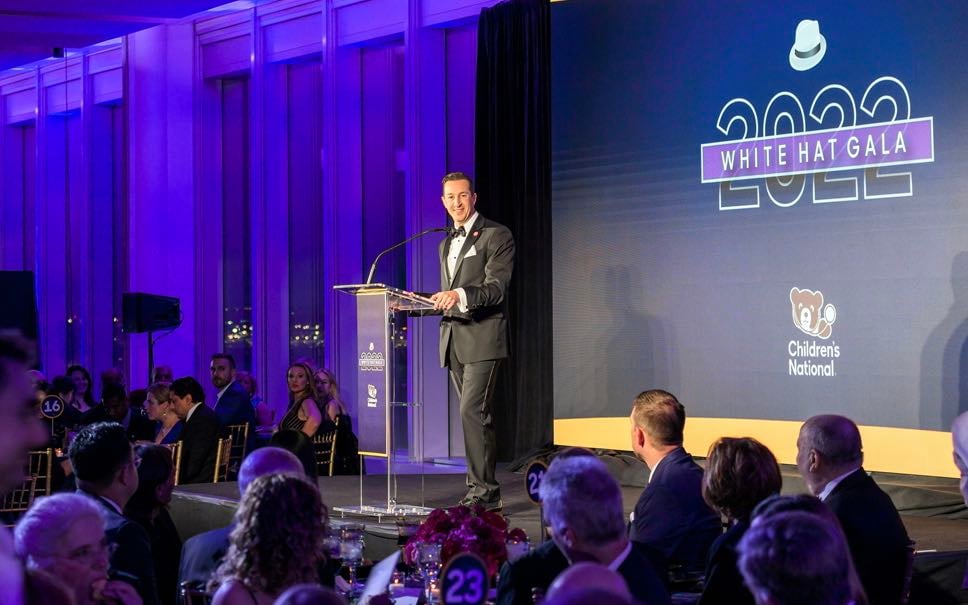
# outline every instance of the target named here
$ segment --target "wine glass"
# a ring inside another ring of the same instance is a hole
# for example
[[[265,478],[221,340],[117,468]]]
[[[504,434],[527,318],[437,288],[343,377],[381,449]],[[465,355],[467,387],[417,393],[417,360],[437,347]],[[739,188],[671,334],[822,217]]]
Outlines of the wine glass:
[[[356,575],[359,567],[362,562],[364,546],[364,525],[356,523],[348,523],[341,526],[340,533],[339,553],[344,565],[348,567],[350,576],[349,581],[350,587],[349,592],[350,596],[361,588],[358,584]]]
[[[437,580],[441,566],[441,544],[434,542],[422,542],[418,544],[417,562],[421,570],[424,581],[424,586],[426,602],[430,605],[436,602],[435,588],[437,584]]]

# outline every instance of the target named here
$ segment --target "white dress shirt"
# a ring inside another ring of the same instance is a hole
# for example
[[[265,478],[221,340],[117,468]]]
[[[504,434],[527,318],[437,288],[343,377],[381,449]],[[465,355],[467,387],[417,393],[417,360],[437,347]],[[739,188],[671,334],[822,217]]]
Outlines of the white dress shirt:
[[[818,498],[822,501],[825,501],[826,499],[840,482],[841,482],[848,476],[858,470],[861,466],[858,466],[828,482],[822,491],[818,494]]]

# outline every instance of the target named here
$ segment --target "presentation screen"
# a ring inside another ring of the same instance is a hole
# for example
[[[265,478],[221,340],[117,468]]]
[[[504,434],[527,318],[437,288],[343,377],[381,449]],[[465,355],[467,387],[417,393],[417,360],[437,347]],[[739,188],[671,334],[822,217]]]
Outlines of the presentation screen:
[[[662,388],[677,394],[690,417],[798,421],[820,412],[842,413],[866,426],[947,431],[953,418],[968,407],[968,77],[964,77],[968,56],[968,2],[816,2],[804,3],[625,0],[572,0],[552,5],[554,376],[556,439],[563,419],[627,418],[634,396],[645,389]]]

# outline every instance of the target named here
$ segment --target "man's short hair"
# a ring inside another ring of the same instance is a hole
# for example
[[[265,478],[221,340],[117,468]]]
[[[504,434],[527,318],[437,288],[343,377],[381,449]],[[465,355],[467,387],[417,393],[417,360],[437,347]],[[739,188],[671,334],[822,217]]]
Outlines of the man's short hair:
[[[446,182],[457,181],[461,181],[463,180],[468,182],[471,193],[475,192],[473,180],[470,176],[463,172],[452,172],[445,174],[441,181],[442,187]]]
[[[636,426],[644,431],[654,446],[677,446],[682,444],[686,417],[684,408],[674,395],[664,390],[654,389],[641,392],[633,401],[632,417]]]
[[[62,396],[72,393],[75,389],[74,381],[68,376],[56,376],[50,383],[48,392],[53,395]]]
[[[604,464],[596,458],[585,456],[556,457],[543,477],[539,490],[546,519],[554,531],[562,531],[566,528],[571,528],[580,540],[596,546],[606,545],[622,537],[626,532],[626,521],[623,511],[622,495],[617,481],[613,478]]]
[[[190,394],[195,404],[204,401],[204,391],[199,382],[192,377],[183,377],[173,381],[169,388],[171,393],[175,393],[179,398],[183,398]]]
[[[126,398],[126,394],[124,386],[120,384],[112,382],[108,382],[103,385],[101,396],[102,401],[110,399],[124,400]]]
[[[747,531],[738,545],[738,565],[745,582],[759,602],[767,600],[778,605],[842,605],[851,601],[852,591],[850,583],[850,555],[841,531],[830,522],[814,514],[798,511],[791,511],[768,516]]]
[[[227,361],[229,365],[230,369],[236,369],[236,366],[234,358],[231,354],[224,353],[216,353],[211,356],[211,362],[219,359],[223,359]]]
[[[238,478],[238,486],[240,494],[244,494],[249,484],[259,477],[274,474],[293,474],[301,477],[305,477],[303,464],[296,455],[289,451],[278,447],[267,446],[255,450],[244,459],[239,469]]]
[[[131,462],[133,454],[131,445],[123,426],[114,422],[98,422],[85,427],[76,435],[69,448],[69,457],[77,480],[104,487],[112,483],[118,471]]]
[[[809,418],[804,425],[804,435],[807,447],[818,452],[833,466],[846,466],[862,463],[863,457],[861,436],[857,426],[853,421],[846,417],[838,415],[820,415]]]
[[[29,367],[33,362],[34,358],[34,347],[30,342],[23,338],[19,331],[5,330],[0,332],[0,389],[6,388],[10,375],[9,365],[11,362]]]

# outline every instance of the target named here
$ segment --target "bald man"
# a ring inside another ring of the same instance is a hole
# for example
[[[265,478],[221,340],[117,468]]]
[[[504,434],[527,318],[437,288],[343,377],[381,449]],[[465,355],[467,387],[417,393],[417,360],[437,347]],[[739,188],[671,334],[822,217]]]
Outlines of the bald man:
[[[632,597],[625,581],[619,573],[603,565],[590,562],[578,562],[569,567],[556,578],[549,588],[546,597],[547,601],[553,600],[559,596],[581,590],[597,590],[627,601]]]
[[[797,443],[797,466],[811,493],[826,503],[841,523],[862,584],[867,594],[870,605],[897,605],[902,602],[909,540],[904,526],[890,498],[862,468],[863,458],[861,435],[855,423],[846,417],[835,415],[820,415],[809,418],[801,427]]]

